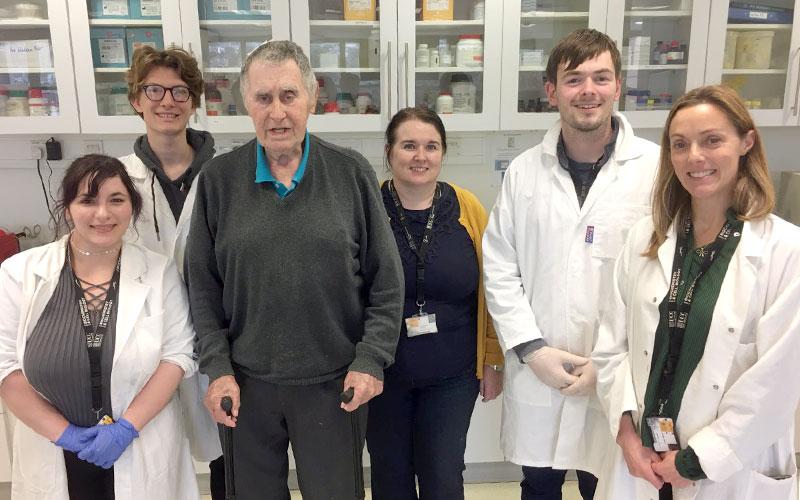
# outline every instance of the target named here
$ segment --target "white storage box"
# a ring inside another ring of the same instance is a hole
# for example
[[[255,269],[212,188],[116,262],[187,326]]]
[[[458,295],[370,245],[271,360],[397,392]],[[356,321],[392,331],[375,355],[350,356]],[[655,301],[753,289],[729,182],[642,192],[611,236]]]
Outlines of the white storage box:
[[[53,64],[50,41],[45,39],[45,40],[0,41],[0,68],[52,68]]]

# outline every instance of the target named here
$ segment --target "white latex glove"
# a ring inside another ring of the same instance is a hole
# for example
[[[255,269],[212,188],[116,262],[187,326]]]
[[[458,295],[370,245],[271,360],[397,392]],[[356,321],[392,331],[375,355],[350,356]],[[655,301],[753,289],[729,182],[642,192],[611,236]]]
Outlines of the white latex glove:
[[[594,393],[597,379],[597,375],[590,358],[585,364],[575,367],[571,374],[579,378],[573,383],[560,391],[563,395],[570,396],[588,396]]]
[[[547,346],[544,346],[525,358],[525,362],[539,379],[547,385],[555,389],[560,390],[576,382],[578,378],[565,370],[564,365],[572,365],[576,366],[586,364],[589,359]]]

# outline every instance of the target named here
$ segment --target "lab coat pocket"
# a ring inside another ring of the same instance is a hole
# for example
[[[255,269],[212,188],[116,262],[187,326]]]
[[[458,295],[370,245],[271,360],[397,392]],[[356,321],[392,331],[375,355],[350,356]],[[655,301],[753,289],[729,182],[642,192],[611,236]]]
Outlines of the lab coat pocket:
[[[756,343],[748,343],[746,344],[739,344],[736,349],[730,371],[727,380],[726,387],[730,387],[745,371],[755,364],[758,355]]]
[[[57,468],[64,470],[63,450],[37,433],[20,421],[15,424],[13,452],[13,482],[21,484],[27,498],[42,497],[48,498],[47,494],[53,491],[56,484]],[[31,497],[27,495],[35,495]]]
[[[621,205],[616,207],[598,210],[594,226],[590,225],[591,231],[587,228],[586,241],[592,244],[592,256],[605,259],[616,259],[621,251],[629,230],[634,226],[637,221],[648,214],[650,209],[646,206],[630,205]]]
[[[797,498],[797,471],[795,467],[793,474],[789,476],[770,477],[762,474],[756,471],[751,471],[746,494],[743,500],[788,500]]]
[[[506,370],[507,374],[507,379],[504,385],[505,397],[527,405],[546,407],[550,407],[551,403],[551,391],[550,387],[540,381],[526,364],[512,362],[508,363]]]

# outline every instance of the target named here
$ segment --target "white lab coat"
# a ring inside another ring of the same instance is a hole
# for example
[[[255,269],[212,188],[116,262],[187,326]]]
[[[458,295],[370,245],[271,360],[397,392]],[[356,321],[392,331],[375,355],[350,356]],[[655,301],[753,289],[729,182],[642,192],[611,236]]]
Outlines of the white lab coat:
[[[126,235],[126,240],[138,243],[152,250],[175,260],[179,272],[183,277],[183,265],[185,249],[196,195],[196,182],[192,183],[177,223],[161,186],[157,179],[153,179],[154,173],[139,158],[136,153],[120,158],[143,200],[143,209],[136,227],[131,226]],[[178,392],[184,417],[184,422],[193,457],[199,462],[208,462],[220,457],[222,453],[217,425],[203,403],[209,384],[208,375],[197,372],[193,377],[183,379]],[[159,236],[155,235],[154,210],[158,220]]]
[[[556,149],[560,131],[560,122],[548,131],[541,144],[521,154],[510,164],[483,239],[483,258],[487,304],[504,351],[524,342],[542,338],[552,347],[588,357],[592,350],[598,315],[598,303],[604,286],[611,279],[614,263],[632,223],[649,213],[651,192],[659,150],[657,144],[635,137],[629,124],[622,115],[614,113],[620,126],[614,153],[600,171],[581,208],[571,177],[558,163]],[[507,458],[519,465],[583,470],[596,474],[612,442],[597,397],[566,397],[543,383],[511,352],[506,352],[506,363],[501,436],[501,446]]]
[[[189,314],[188,298],[183,284],[171,261],[140,246],[125,244],[122,250],[115,346],[110,384],[113,419],[119,419],[156,370],[160,362],[166,361],[181,367],[187,376],[192,376],[197,367],[192,355],[193,330]],[[173,399],[147,424],[114,465],[115,496],[116,500],[160,499],[167,500],[199,500],[199,493],[177,399]],[[27,340],[57,285],[65,259],[66,236],[59,241],[18,254],[5,261],[0,269],[0,365],[0,381],[14,371],[22,369]],[[12,477],[12,500],[68,500],[66,472],[62,449],[17,420],[14,435]]]
[[[681,447],[692,446],[708,479],[694,482],[692,486],[673,490],[675,500],[777,500],[798,499],[793,439],[794,414],[800,395],[800,379],[795,372],[800,353],[800,229],[775,216],[770,216],[764,220],[744,223],[741,239],[729,265],[715,307],[703,355],[686,388],[675,428]],[[630,409],[638,430],[651,364],[655,334],[659,319],[658,307],[668,290],[676,239],[673,226],[654,260],[640,255],[648,245],[653,229],[652,218],[645,218],[634,227],[616,266],[613,284],[608,287],[609,298],[600,326],[598,343],[592,356],[598,370],[598,392],[610,422],[611,433],[616,436],[621,415]],[[596,499],[658,499],[658,492],[647,482],[630,476],[619,446],[600,478]],[[782,480],[772,479],[783,474],[792,477]]]

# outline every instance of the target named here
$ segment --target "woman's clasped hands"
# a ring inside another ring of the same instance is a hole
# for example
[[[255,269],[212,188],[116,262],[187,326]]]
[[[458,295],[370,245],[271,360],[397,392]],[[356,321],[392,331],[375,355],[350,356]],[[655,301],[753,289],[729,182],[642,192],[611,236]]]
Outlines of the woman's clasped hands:
[[[70,424],[63,432],[55,444],[66,450],[76,453],[80,459],[106,469],[110,468],[139,434],[133,425],[124,418],[120,418],[117,422],[85,428]]]

